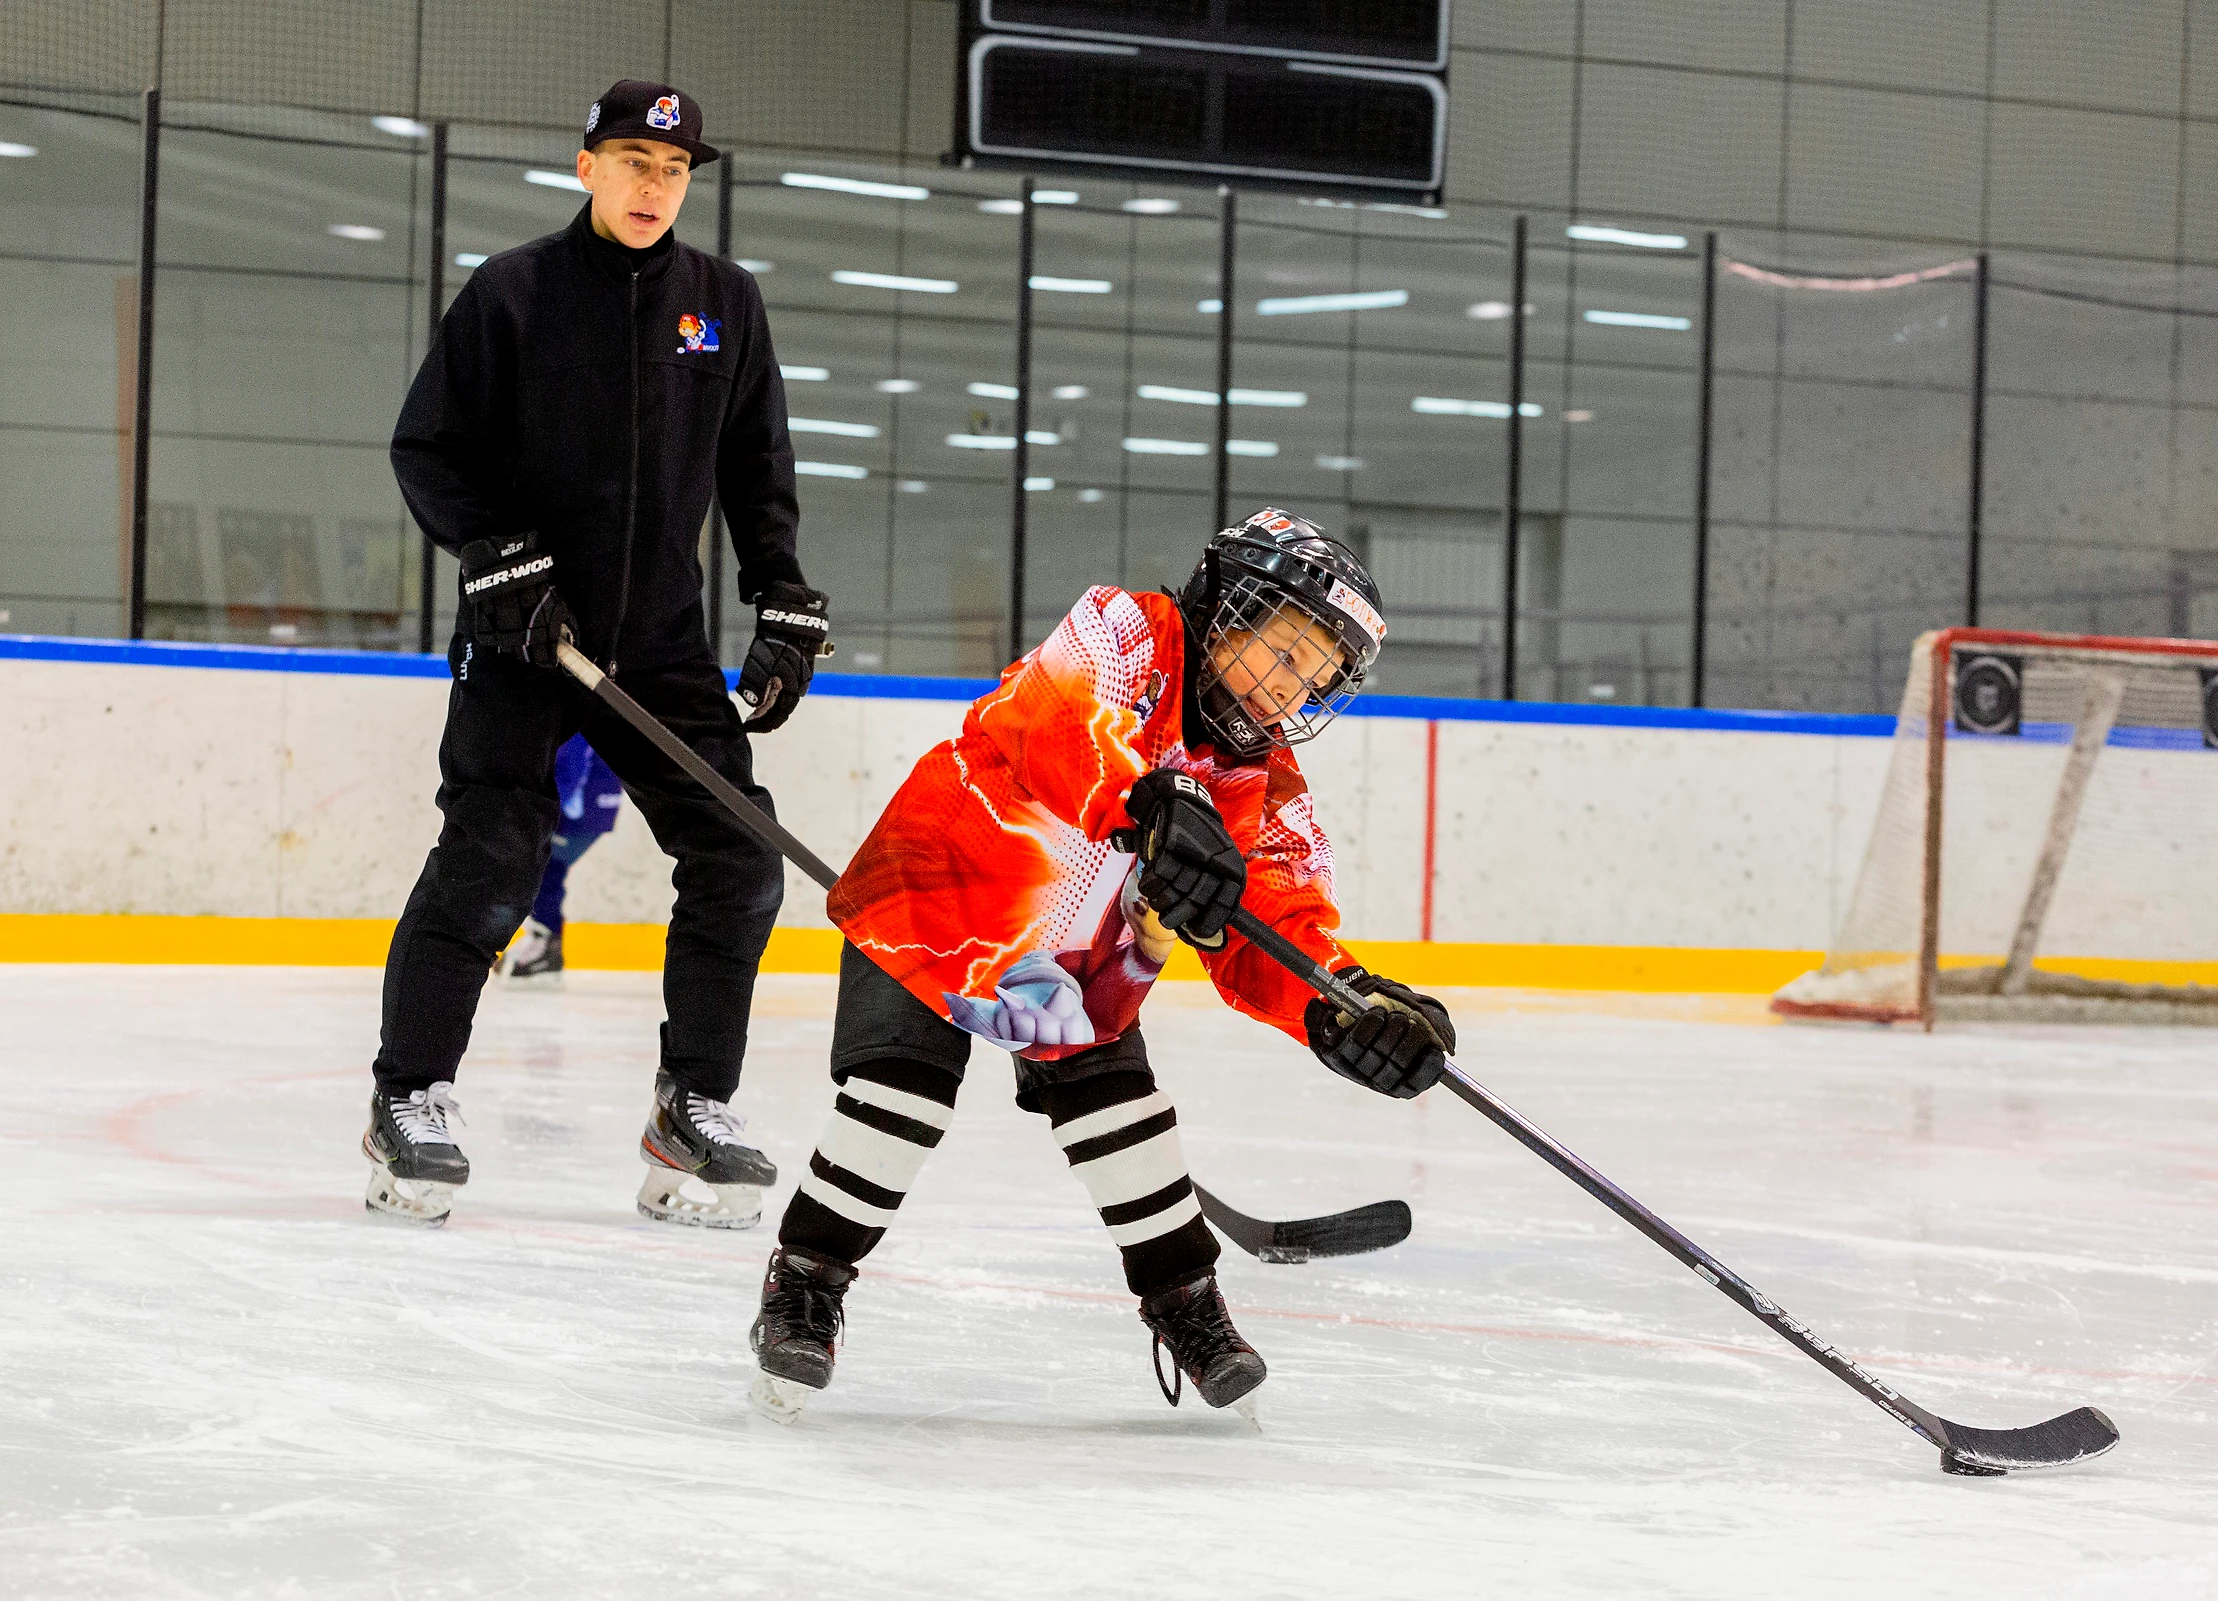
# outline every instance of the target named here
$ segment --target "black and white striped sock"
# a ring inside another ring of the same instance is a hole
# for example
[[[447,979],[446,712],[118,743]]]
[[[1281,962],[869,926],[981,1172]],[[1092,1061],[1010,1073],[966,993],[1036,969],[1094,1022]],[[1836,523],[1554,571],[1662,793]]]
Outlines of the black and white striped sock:
[[[1174,1107],[1157,1088],[1151,1071],[1118,1071],[1048,1088],[1040,1096],[1057,1138],[1119,1248],[1130,1289],[1143,1297],[1215,1263],[1219,1248],[1201,1215],[1183,1154]]]
[[[851,1071],[780,1226],[780,1245],[814,1251],[850,1264],[860,1261],[881,1240],[927,1157],[951,1122],[958,1081],[941,1070],[908,1060],[889,1059],[862,1064]]]

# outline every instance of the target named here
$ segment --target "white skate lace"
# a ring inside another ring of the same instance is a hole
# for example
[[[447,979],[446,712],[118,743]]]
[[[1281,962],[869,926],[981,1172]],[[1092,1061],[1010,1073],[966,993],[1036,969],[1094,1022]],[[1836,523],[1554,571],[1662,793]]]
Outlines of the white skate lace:
[[[400,1132],[414,1144],[455,1144],[448,1121],[462,1122],[460,1108],[448,1082],[441,1082],[410,1094],[405,1101],[394,1099],[391,1104],[395,1123]]]
[[[744,1142],[740,1137],[747,1127],[746,1117],[734,1112],[727,1103],[714,1101],[695,1094],[689,1094],[687,1104],[688,1114],[695,1127],[718,1143],[744,1147]]]

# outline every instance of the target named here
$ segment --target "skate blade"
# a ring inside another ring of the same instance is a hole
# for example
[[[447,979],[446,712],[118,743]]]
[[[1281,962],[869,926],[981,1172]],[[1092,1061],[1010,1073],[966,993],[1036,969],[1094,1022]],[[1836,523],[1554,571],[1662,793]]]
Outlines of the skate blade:
[[[1257,1434],[1263,1433],[1259,1413],[1259,1390],[1253,1390],[1230,1403],[1230,1409],[1239,1414]]]
[[[732,1230],[748,1229],[760,1223],[762,1214],[762,1192],[759,1186],[739,1184],[712,1185],[650,1159],[643,1164],[648,1168],[637,1197],[637,1211],[648,1219],[673,1225]]]
[[[371,1177],[365,1194],[364,1207],[372,1217],[419,1227],[440,1227],[448,1220],[456,1185],[437,1181],[403,1179],[393,1176],[384,1166],[373,1162]]]
[[[752,1409],[765,1418],[784,1426],[790,1426],[799,1420],[813,1391],[806,1385],[769,1374],[758,1367],[750,1384],[749,1399]]]

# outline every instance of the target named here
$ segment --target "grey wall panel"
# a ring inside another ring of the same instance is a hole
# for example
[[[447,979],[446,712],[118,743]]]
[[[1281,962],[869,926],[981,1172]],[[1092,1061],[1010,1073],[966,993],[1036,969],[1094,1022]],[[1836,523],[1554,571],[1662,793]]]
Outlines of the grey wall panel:
[[[665,14],[662,0],[596,0],[589,26],[580,26],[579,11],[566,0],[503,0],[500,4],[427,4],[423,53],[423,116],[474,122],[517,123],[580,128],[591,101],[617,78],[660,73],[664,56]]]
[[[2191,116],[2218,116],[2218,0],[2187,0],[2187,111]]]
[[[1981,102],[1957,98],[1797,84],[1789,101],[1788,190],[1787,222],[1792,226],[1971,241],[1979,238],[1985,108]]]
[[[1535,207],[1559,208],[1570,205],[1573,67],[1570,63],[1523,57],[1459,52],[1453,66],[1447,189],[1453,197]]]
[[[1996,0],[1994,92],[1999,95],[2168,114],[2177,111],[2181,90],[2182,0],[2118,0],[2092,5],[2083,0]]]
[[[1463,0],[1453,8],[1451,39],[1457,47],[1477,47],[1569,55],[1577,48],[1578,8],[1561,0]]]
[[[1590,57],[1673,64],[1696,68],[1777,74],[1785,69],[1788,0],[1674,0],[1668,5],[1649,0],[1583,0],[1584,50]]]
[[[2172,120],[1998,103],[1994,109],[1989,235],[1994,244],[2093,251],[2106,254],[2168,257],[2174,248],[2178,129]]]
[[[1798,77],[1982,94],[1987,74],[1989,0],[1826,0],[1823,4],[1797,6],[1793,22],[1791,71]]]
[[[168,0],[163,88],[170,101],[204,100],[410,114],[415,108],[416,0],[353,0],[342,6],[323,0]],[[509,51],[528,56],[533,52],[525,37],[510,36]]]
[[[2191,122],[2184,129],[2184,205],[2182,217],[2181,252],[2184,259],[2202,262],[2218,262],[2218,126]]]
[[[1783,86],[1776,82],[1653,69],[1589,66],[1582,79],[1578,208],[1583,218],[1606,222],[1608,214],[1771,222],[1778,210],[1783,126]]]

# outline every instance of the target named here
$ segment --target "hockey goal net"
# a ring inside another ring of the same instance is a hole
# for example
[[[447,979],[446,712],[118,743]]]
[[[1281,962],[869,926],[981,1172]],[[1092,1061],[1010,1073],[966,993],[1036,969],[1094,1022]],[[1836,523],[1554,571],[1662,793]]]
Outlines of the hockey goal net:
[[[1955,629],[1925,634],[1914,647],[1879,806],[1852,895],[1823,965],[1779,990],[1772,1009],[1790,1017],[1932,1022],[1938,1020],[2218,1022],[2218,643]]]

